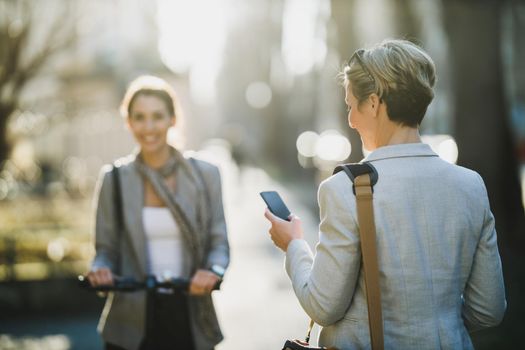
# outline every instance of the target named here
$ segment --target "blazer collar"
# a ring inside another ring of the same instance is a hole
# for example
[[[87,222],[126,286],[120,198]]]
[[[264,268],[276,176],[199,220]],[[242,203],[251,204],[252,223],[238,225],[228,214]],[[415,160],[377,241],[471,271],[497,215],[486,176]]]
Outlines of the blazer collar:
[[[417,157],[438,157],[438,154],[435,153],[428,144],[422,143],[410,143],[408,144],[403,144],[384,146],[377,149],[372,152],[366,157],[362,160],[365,162],[394,158]]]

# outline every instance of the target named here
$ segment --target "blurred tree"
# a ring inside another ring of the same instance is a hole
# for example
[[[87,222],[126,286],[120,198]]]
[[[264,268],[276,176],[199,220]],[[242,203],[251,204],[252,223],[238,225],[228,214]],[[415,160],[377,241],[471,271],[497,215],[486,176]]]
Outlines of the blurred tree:
[[[510,125],[509,107],[506,102],[502,62],[501,41],[501,24],[504,1],[460,1],[444,0],[445,25],[449,36],[451,62],[453,67],[455,124],[454,128],[460,153],[458,162],[479,172],[485,181],[499,230],[502,242],[519,249],[523,250],[523,235],[525,231],[524,209],[521,199],[521,188],[518,176],[518,163]],[[465,27],[464,23],[472,24]]]
[[[355,20],[354,21],[356,3],[355,5],[355,0],[331,0],[331,12],[332,20],[335,25],[335,47],[341,58],[341,62],[347,62],[357,48],[358,49]],[[343,129],[346,133],[351,143],[352,152],[349,158],[349,162],[358,162],[362,160],[363,156],[361,138],[355,129],[351,129],[348,125],[347,112],[342,112],[341,124]],[[346,111],[347,107],[344,101],[344,89],[341,89],[341,110]]]
[[[43,21],[41,16],[37,21],[35,14],[43,9],[28,0],[11,1],[7,0],[0,0],[0,170],[9,156],[12,144],[8,134],[8,126],[11,118],[16,110],[20,107],[22,91],[29,81],[33,79],[54,54],[68,46],[74,41],[74,30],[65,30],[70,22],[70,4],[66,1],[60,1],[58,6],[62,11],[54,11],[51,19],[47,18]],[[38,44],[33,40],[36,35],[39,39]]]
[[[523,35],[525,32],[525,2],[514,1],[509,3],[504,14],[505,18],[503,31],[505,36],[504,47],[505,56],[511,58],[504,61],[505,73],[505,77],[511,77],[507,93],[512,109],[511,113],[514,127],[513,133],[518,143],[519,160],[525,165],[525,63],[525,41]]]
[[[502,326],[488,332],[483,332],[477,346],[485,349],[513,347],[521,341],[521,331],[523,323],[520,313],[525,304],[520,293],[523,283],[524,266],[522,260],[524,248],[525,219],[520,187],[516,149],[511,132],[509,109],[506,100],[502,61],[502,13],[507,1],[469,1],[443,0],[444,12],[444,23],[448,34],[454,91],[454,131],[459,150],[458,163],[479,172],[486,183],[492,210],[495,216],[500,250],[503,262],[509,307],[505,320]]]
[[[419,44],[421,31],[421,22],[422,18],[417,15],[415,7],[414,0],[394,0],[392,5],[395,29],[397,34],[396,37],[403,38],[415,42]]]

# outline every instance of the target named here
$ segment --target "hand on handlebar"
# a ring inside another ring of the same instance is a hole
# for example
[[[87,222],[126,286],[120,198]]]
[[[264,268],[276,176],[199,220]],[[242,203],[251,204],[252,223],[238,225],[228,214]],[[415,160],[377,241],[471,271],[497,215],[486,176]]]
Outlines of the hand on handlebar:
[[[189,294],[199,296],[210,294],[220,280],[218,276],[209,270],[199,269],[190,281]]]
[[[110,269],[106,268],[98,268],[100,269],[93,270],[89,272],[86,276],[90,283],[92,287],[103,286],[113,286],[114,284],[114,278],[112,273]]]
[[[218,276],[207,270],[198,270],[194,277],[190,280],[183,278],[175,278],[163,281],[158,281],[155,276],[149,275],[145,280],[138,280],[133,277],[121,277],[111,274],[110,270],[106,268],[102,268],[90,272],[85,276],[78,276],[79,286],[84,289],[102,292],[116,291],[121,292],[133,292],[143,290],[154,291],[158,289],[171,289],[189,293],[198,296],[210,294],[214,290],[219,290],[222,280]]]

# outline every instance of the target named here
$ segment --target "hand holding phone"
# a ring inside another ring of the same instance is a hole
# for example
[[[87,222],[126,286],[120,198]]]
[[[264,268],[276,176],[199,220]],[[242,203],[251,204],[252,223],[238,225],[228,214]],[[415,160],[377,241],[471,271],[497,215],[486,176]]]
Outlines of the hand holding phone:
[[[290,221],[290,217],[291,213],[283,201],[279,194],[275,191],[265,191],[260,193],[261,197],[262,197],[270,211],[276,216],[286,221]]]

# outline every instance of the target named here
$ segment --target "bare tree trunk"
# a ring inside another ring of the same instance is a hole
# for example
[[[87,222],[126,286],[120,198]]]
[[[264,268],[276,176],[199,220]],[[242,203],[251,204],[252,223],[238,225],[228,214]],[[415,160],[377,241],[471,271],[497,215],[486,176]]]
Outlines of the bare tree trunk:
[[[73,5],[65,1],[58,3],[60,10],[51,20],[53,24],[47,30],[43,41],[45,45],[35,52],[28,47],[31,34],[37,31],[44,30],[35,19],[34,13],[42,9],[28,1],[12,1],[0,0],[0,171],[8,158],[12,146],[7,136],[7,127],[12,113],[21,106],[20,95],[26,84],[38,74],[41,69],[55,53],[66,48],[73,43],[75,39],[74,22],[71,18],[71,9]]]
[[[481,332],[478,336],[474,337],[476,348],[512,348],[522,340],[519,329],[522,325],[520,310],[524,308],[524,301],[519,292],[524,280],[523,276],[525,271],[521,256],[524,252],[523,236],[525,232],[525,222],[515,149],[510,131],[510,119],[504,93],[501,46],[501,13],[504,1],[463,1],[443,0],[444,20],[449,40],[455,101],[454,105],[455,135],[459,150],[459,164],[478,171],[483,178],[487,187],[492,209],[496,219],[500,251],[502,256],[509,306],[506,318],[502,325],[488,332]]]
[[[502,6],[500,2],[487,1],[481,2],[455,1],[445,1],[445,20],[449,35],[455,94],[455,124],[456,136],[460,152],[458,160],[460,164],[478,171],[485,181],[491,202],[492,209],[497,219],[501,242],[509,244],[523,252],[524,216],[515,148],[510,130],[510,119],[505,97],[500,47],[501,37],[501,27],[500,22]]]
[[[7,138],[7,129],[9,116],[13,113],[14,106],[0,103],[0,171],[3,167],[5,162],[8,158],[10,153],[11,148]]]

